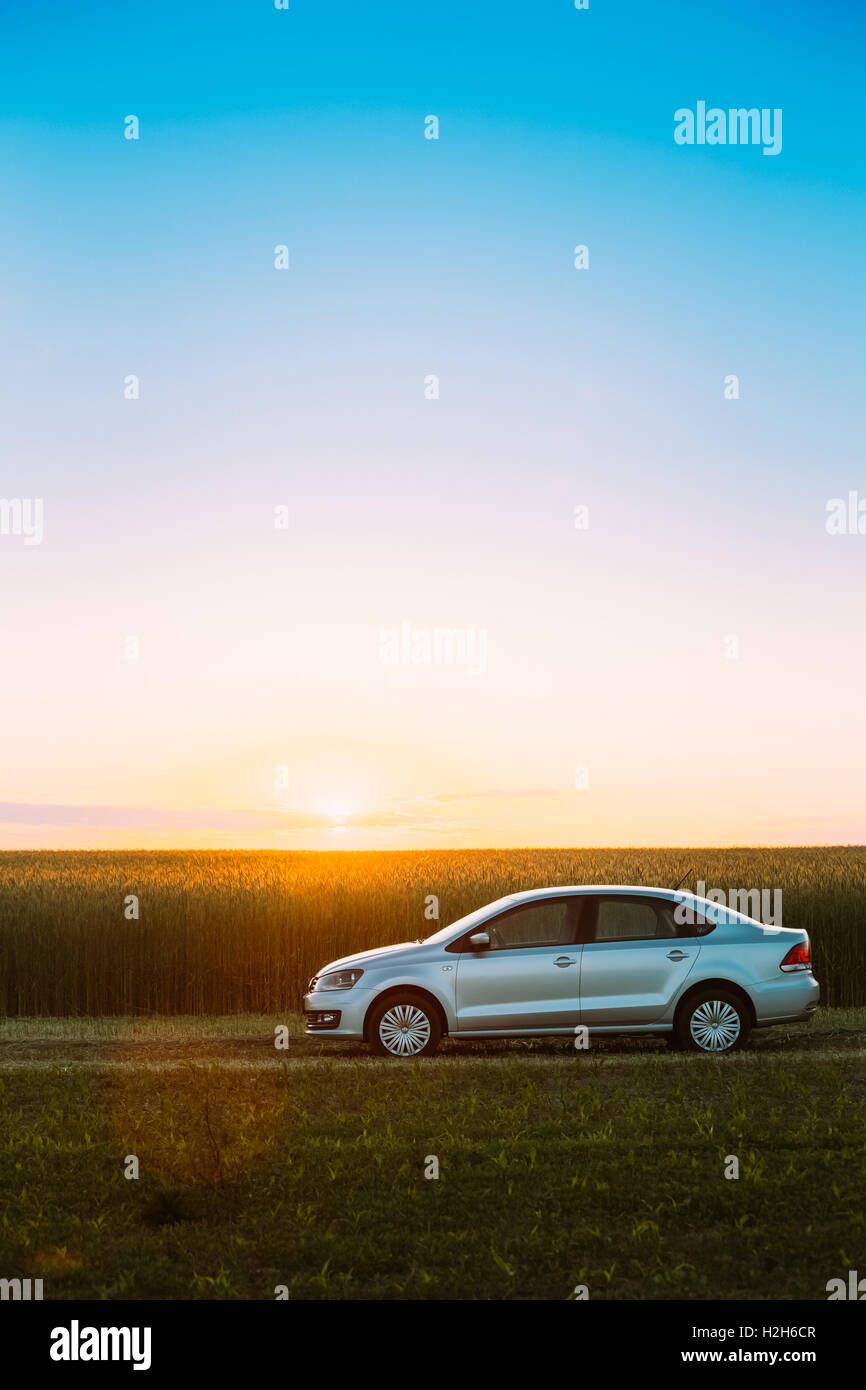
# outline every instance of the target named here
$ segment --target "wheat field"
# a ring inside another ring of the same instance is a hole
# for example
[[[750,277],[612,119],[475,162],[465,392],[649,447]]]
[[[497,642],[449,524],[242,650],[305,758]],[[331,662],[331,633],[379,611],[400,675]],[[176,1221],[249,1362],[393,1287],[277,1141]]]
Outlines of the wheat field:
[[[686,889],[703,880],[709,888],[782,890],[783,925],[808,929],[824,1005],[866,1005],[866,849],[860,847],[744,849],[536,849],[379,852],[153,851],[0,851],[0,1011],[9,1017],[266,1013],[297,1008],[308,978],[328,961],[356,950],[418,938],[507,892],[546,885],[628,883],[672,887],[685,875]],[[128,918],[128,898],[138,898],[138,918]],[[430,898],[438,900],[438,919],[431,916]]]

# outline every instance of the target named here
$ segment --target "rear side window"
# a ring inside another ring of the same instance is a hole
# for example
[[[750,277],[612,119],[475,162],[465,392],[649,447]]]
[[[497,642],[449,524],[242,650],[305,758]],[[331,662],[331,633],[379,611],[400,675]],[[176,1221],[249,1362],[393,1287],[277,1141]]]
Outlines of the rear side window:
[[[598,902],[594,940],[598,942],[606,941],[650,939],[659,935],[659,915],[653,905],[645,900],[625,899],[600,899]]]
[[[719,923],[726,920],[725,908],[718,913],[713,912],[713,904],[709,905],[711,917],[705,913],[695,900],[685,898],[673,904],[664,904],[664,910],[672,912],[677,935],[683,937],[703,936],[714,930]]]
[[[715,923],[707,920],[694,904],[689,905],[689,911],[669,900],[648,897],[611,895],[611,897],[597,897],[581,925],[579,940],[589,943],[593,942],[636,941],[700,936],[714,929]]]

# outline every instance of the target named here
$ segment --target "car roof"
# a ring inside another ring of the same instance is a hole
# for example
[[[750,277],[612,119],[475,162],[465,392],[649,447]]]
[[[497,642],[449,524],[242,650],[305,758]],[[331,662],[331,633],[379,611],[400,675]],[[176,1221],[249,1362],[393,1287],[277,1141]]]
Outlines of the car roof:
[[[551,896],[598,893],[632,894],[650,896],[661,896],[672,900],[696,896],[686,890],[661,888],[645,885],[598,884],[594,885],[557,885],[539,889],[519,890],[497,901],[522,901]]]
[[[597,884],[593,885],[556,885],[539,889],[519,890],[486,906],[496,908],[516,905],[546,898],[595,894],[653,897],[679,904],[691,903],[700,911],[709,914],[719,927],[735,923],[767,929],[762,922],[683,888],[672,889],[648,885],[620,884]]]

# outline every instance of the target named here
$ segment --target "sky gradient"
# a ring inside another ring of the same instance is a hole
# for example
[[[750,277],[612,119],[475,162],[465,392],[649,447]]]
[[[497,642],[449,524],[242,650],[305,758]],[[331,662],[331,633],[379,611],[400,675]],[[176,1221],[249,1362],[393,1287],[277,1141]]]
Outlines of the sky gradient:
[[[866,492],[863,446],[864,317],[862,81],[866,12],[853,4],[621,4],[341,3],[150,3],[145,13],[55,3],[3,12],[0,66],[2,498],[43,498],[43,543],[1,534],[0,845],[9,846],[349,847],[862,843],[866,837],[866,642],[862,637],[866,536],[827,533],[827,502]],[[768,159],[756,146],[677,146],[673,112],[697,104],[783,110],[783,151]],[[484,633],[484,667],[383,662],[383,631]],[[589,246],[589,269],[574,269],[575,245]],[[275,246],[289,247],[290,269],[274,269]],[[127,115],[139,116],[140,139],[123,138]],[[727,375],[739,377],[739,400],[724,399]],[[140,378],[140,399],[124,398],[128,375]],[[439,117],[439,140],[424,139],[429,114]]]

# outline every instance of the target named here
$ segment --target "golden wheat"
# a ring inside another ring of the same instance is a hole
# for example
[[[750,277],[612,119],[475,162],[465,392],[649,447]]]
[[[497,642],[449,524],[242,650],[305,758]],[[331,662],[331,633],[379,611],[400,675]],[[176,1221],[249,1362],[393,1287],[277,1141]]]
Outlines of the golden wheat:
[[[0,852],[0,1012],[13,1016],[274,1012],[297,1008],[308,978],[328,961],[354,951],[422,936],[507,892],[550,884],[633,883],[672,887],[685,873],[687,888],[702,879],[709,887],[782,890],[783,925],[808,929],[824,1004],[866,1004],[866,849],[858,847],[762,849],[541,849],[398,852],[111,852]],[[139,898],[139,919],[127,920],[123,904],[129,894]],[[439,920],[425,916],[425,901],[438,898]]]

